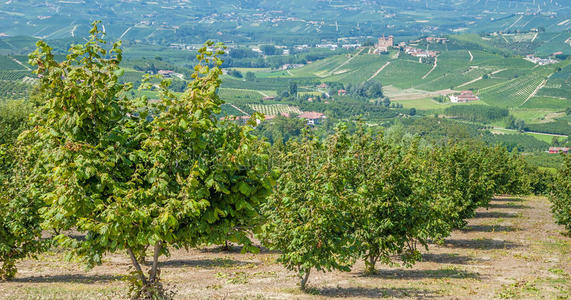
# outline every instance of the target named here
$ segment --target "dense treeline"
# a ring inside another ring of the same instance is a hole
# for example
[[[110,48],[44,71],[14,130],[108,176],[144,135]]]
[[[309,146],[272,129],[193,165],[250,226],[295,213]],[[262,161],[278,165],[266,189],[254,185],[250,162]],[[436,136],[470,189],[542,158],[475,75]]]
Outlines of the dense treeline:
[[[525,131],[540,132],[555,134],[566,135],[568,136],[571,135],[571,127],[567,119],[559,119],[552,122],[535,124],[525,124]]]
[[[369,120],[375,120],[393,118],[399,115],[397,111],[387,108],[381,103],[372,103],[368,102],[366,103],[358,102],[360,103],[351,102],[338,101],[327,104],[305,102],[300,105],[300,108],[304,111],[323,111],[328,115],[338,119],[346,119],[355,118],[355,116],[361,116]]]
[[[496,193],[522,194],[535,190],[544,194],[548,186],[533,180],[536,170],[527,166],[519,154],[471,140],[462,142],[454,139],[438,143],[423,138],[400,135],[397,129],[385,134],[376,127],[339,125],[331,135],[319,138],[312,129],[304,128],[299,139],[300,119],[276,118],[291,130],[283,135],[258,127],[258,134],[274,138],[274,146],[252,134],[257,115],[245,126],[218,119],[223,102],[216,93],[220,85],[222,45],[207,44],[199,51],[198,62],[186,91],[181,95],[172,92],[167,81],[159,83],[160,101],[149,102],[146,98],[130,98],[132,85],[121,82],[118,75],[122,52],[118,42],[107,48],[96,23],[86,44],[73,46],[65,60],[57,63],[48,44],[41,41],[30,59],[41,81],[28,110],[0,115],[3,134],[0,158],[0,280],[14,278],[16,260],[56,247],[64,248],[91,267],[101,263],[105,254],[123,252],[129,257],[134,271],[129,277],[131,297],[160,299],[166,296],[160,280],[160,256],[169,254],[169,249],[233,243],[244,245],[244,251],[258,251],[251,240],[252,232],[266,246],[279,252],[279,261],[298,274],[303,290],[312,271],[349,270],[357,259],[366,260],[367,272],[374,273],[377,263],[402,263],[409,266],[420,259],[420,249],[447,237],[453,229],[462,228],[478,207],[485,207]],[[559,185],[553,189],[554,209],[560,223],[568,224],[569,192],[569,157],[558,179]],[[152,257],[148,272],[140,262],[147,254],[148,248]],[[144,81],[140,88],[148,88],[156,84]]]
[[[478,105],[462,106],[458,105],[456,106],[452,106],[445,109],[444,114],[475,122],[482,122],[486,123],[495,120],[504,118],[508,116],[509,112],[508,109],[491,106],[483,105]]]

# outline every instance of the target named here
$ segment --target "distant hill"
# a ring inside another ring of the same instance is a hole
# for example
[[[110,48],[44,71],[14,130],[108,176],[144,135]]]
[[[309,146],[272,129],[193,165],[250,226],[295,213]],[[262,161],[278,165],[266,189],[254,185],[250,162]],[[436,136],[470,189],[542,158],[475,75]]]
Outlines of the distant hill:
[[[525,0],[492,0],[482,1],[460,0],[377,0],[373,1],[349,0],[333,0],[329,1],[311,0],[274,1],[262,0],[228,0],[191,1],[175,0],[161,1],[129,0],[69,1],[12,0],[0,2],[0,35],[17,36],[30,36],[47,39],[79,38],[85,35],[92,20],[103,20],[108,34],[115,39],[165,44],[174,43],[201,43],[207,39],[215,39],[228,42],[238,42],[317,43],[322,40],[335,40],[339,38],[379,36],[384,33],[391,34],[403,39],[424,35],[469,32],[506,32],[525,31],[535,28],[541,28],[548,32],[559,32],[571,29],[571,2],[564,0],[541,1]]]

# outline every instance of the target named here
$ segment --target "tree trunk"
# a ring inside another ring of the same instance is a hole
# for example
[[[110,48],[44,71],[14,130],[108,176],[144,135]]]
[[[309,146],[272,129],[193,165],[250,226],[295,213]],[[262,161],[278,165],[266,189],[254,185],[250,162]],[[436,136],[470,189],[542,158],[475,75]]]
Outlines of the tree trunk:
[[[227,239],[222,247],[222,250],[228,252],[230,251],[230,246],[228,241]]]
[[[376,269],[375,266],[378,259],[378,257],[377,256],[373,254],[369,254],[366,258],[365,256],[365,273],[368,275],[372,275],[376,273]]]
[[[156,283],[158,280],[157,276],[158,272],[158,261],[162,247],[162,242],[160,241],[155,244],[154,248],[153,261],[152,267],[150,273],[150,277],[149,279],[151,283]]]
[[[306,291],[306,284],[309,278],[310,273],[311,269],[308,269],[307,271],[306,269],[302,275],[300,275],[301,282],[300,283],[301,289],[302,291]]]
[[[140,279],[143,284],[143,286],[147,286],[148,284],[148,282],[137,259],[134,254],[131,248],[128,248],[127,251],[129,255],[133,265],[135,268],[138,274]]]

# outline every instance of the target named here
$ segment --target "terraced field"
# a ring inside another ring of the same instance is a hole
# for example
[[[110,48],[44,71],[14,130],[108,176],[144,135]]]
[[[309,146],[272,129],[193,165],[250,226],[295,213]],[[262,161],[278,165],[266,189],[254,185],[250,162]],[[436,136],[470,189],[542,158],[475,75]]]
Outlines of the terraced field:
[[[271,104],[267,105],[261,104],[250,104],[249,107],[254,110],[258,112],[262,113],[267,116],[271,115],[288,114],[292,113],[295,114],[301,114],[302,112],[298,107],[285,104]]]
[[[479,95],[482,100],[488,104],[503,107],[516,107],[522,105],[534,92],[547,77],[551,71],[545,68],[530,74],[524,77],[519,77],[501,84],[495,85],[479,91]]]

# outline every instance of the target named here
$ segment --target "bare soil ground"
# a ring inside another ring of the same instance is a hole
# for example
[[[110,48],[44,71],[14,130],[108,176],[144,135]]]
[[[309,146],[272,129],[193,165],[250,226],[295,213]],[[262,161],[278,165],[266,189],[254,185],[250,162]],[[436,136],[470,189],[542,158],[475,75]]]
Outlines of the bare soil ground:
[[[488,209],[481,209],[464,230],[455,232],[441,245],[432,245],[429,252],[423,254],[424,260],[410,269],[396,266],[378,266],[379,272],[374,276],[364,276],[364,263],[358,262],[351,272],[313,273],[310,278],[310,293],[299,292],[295,274],[285,269],[275,261],[278,255],[266,251],[259,254],[241,254],[236,246],[231,253],[221,251],[217,248],[199,249],[190,251],[176,250],[162,264],[162,278],[166,284],[177,292],[177,298],[184,299],[314,299],[347,298],[353,299],[386,298],[422,299],[426,298],[471,299],[517,298],[524,299],[569,299],[571,292],[571,238],[562,235],[563,228],[555,225],[551,215],[548,201],[541,197],[526,197],[522,199],[507,197],[497,197]],[[19,273],[14,281],[0,283],[0,299],[124,299],[128,290],[120,275],[129,273],[129,263],[125,255],[114,254],[107,256],[103,265],[87,271],[79,263],[66,261],[63,253],[55,251],[40,256],[37,260],[31,259],[18,263]]]

